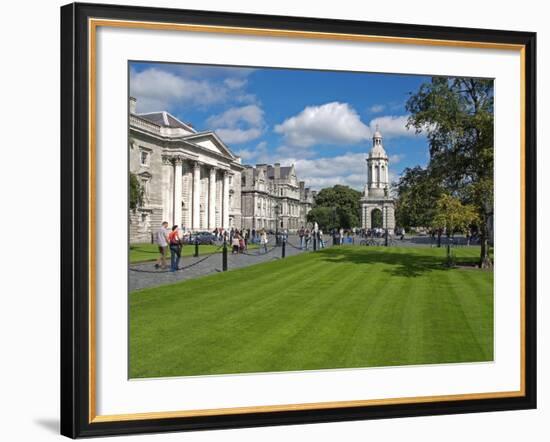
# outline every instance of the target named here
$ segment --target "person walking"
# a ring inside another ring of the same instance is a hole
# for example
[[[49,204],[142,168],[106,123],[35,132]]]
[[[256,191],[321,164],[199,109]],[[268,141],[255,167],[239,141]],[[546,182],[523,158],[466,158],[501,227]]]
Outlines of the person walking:
[[[300,248],[303,249],[304,247],[304,237],[305,233],[304,226],[303,226],[299,229],[298,236],[299,234]]]
[[[323,237],[323,233],[322,229],[319,229],[318,234],[318,236],[319,248],[323,249],[325,247]]]
[[[156,269],[160,268],[164,269],[167,267],[166,260],[166,256],[168,245],[168,236],[169,232],[168,227],[168,222],[164,221],[161,225],[157,231],[155,235],[155,241],[158,246],[159,253],[160,255],[157,260],[155,264]]]
[[[232,247],[232,254],[238,254],[239,252],[239,238],[237,234],[234,234],[231,241]]]
[[[307,251],[309,248],[309,243],[311,239],[311,234],[309,229],[306,229],[305,232],[305,250]]]
[[[179,268],[179,261],[181,257],[181,248],[182,246],[181,239],[178,232],[178,226],[174,225],[171,232],[168,234],[168,238],[170,246],[171,258],[171,272],[176,272]]]
[[[262,229],[260,236],[261,247],[262,245],[266,254],[268,250],[268,248],[267,250],[268,238],[265,229]]]

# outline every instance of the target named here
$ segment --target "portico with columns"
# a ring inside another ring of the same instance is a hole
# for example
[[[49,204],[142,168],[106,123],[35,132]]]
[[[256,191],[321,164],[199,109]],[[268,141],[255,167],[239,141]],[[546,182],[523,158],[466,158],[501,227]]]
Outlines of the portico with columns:
[[[373,228],[373,216],[374,212],[379,210],[381,212],[382,228],[387,229],[391,235],[395,228],[395,206],[394,201],[390,194],[389,163],[389,159],[383,147],[383,139],[382,135],[377,127],[372,139],[373,145],[367,157],[367,180],[361,200],[361,218],[362,228],[367,229]]]
[[[190,231],[212,231],[216,228],[228,229],[241,224],[241,200],[240,193],[242,164],[240,158],[235,155],[214,132],[208,131],[199,132],[190,125],[181,121],[167,112],[158,112],[142,114],[135,113],[135,100],[130,98],[129,131],[129,169],[139,180],[144,193],[143,205],[130,213],[130,242],[149,242],[152,234],[164,220],[171,225],[178,225]]]

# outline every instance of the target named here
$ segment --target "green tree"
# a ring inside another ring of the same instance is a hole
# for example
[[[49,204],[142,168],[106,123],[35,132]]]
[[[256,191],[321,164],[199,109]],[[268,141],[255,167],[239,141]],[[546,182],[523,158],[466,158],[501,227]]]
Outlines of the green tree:
[[[335,214],[335,209],[327,207],[314,207],[307,215],[307,221],[312,223],[317,222],[319,226],[322,230],[327,231],[337,227],[337,218]]]
[[[430,172],[428,168],[424,168],[417,166],[413,168],[406,168],[403,172],[396,185],[396,209],[395,213],[397,225],[405,228],[416,227],[431,227],[434,215],[435,205],[443,190],[441,185]]]
[[[477,223],[479,218],[475,207],[470,204],[464,204],[457,198],[443,193],[436,203],[432,227],[440,229],[445,229],[448,238],[457,232],[464,232],[473,224]]]
[[[330,209],[331,217],[330,228],[350,228],[360,226],[360,220],[361,206],[360,204],[361,192],[353,189],[348,186],[340,185],[336,185],[332,187],[322,189],[317,195],[315,199],[315,208],[319,208]],[[312,217],[318,212],[313,212],[311,221],[317,221],[319,225],[322,225],[320,221]],[[329,212],[323,211],[322,213],[326,215]],[[308,217],[309,222],[311,217]]]
[[[144,194],[144,190],[138,178],[134,173],[130,173],[129,182],[130,191],[129,200],[129,205],[131,210],[135,210],[143,205]]]
[[[430,148],[429,173],[435,181],[440,183],[448,193],[474,206],[479,217],[481,242],[480,267],[491,267],[488,249],[488,223],[493,211],[493,184],[494,108],[493,80],[466,78],[451,78],[435,77],[428,83],[424,83],[415,94],[410,97],[406,106],[411,115],[408,122],[408,127],[414,127],[417,133],[424,132],[427,136]]]
[[[470,204],[464,204],[457,198],[446,194],[442,194],[436,203],[432,227],[443,230],[444,229],[448,238],[452,236],[456,232],[464,232],[473,224],[477,223],[479,219],[476,208]],[[450,247],[448,242],[447,251],[447,260],[451,263]]]

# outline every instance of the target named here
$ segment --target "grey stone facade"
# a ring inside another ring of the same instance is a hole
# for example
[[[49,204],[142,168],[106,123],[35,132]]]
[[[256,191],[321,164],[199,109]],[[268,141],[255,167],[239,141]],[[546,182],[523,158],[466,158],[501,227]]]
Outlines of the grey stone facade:
[[[286,229],[292,232],[298,230],[301,226],[306,224],[306,217],[313,203],[314,192],[305,187],[305,182],[298,180],[294,166],[282,166],[277,163],[273,165],[258,164],[254,167],[248,165],[241,174],[242,222],[242,228],[249,229],[259,229],[263,228],[271,230]]]
[[[382,141],[382,136],[377,127],[373,137],[373,146],[367,157],[367,184],[365,185],[363,197],[361,199],[361,208],[362,206],[361,218],[362,228],[367,229],[372,228],[373,213],[378,210],[382,213],[382,228],[387,229],[392,235],[395,228],[395,206],[394,201],[390,194],[389,169],[389,160],[384,149]]]
[[[137,177],[144,191],[144,205],[129,212],[129,227],[130,243],[151,242],[153,234],[164,220],[171,225],[178,225],[189,231],[212,231],[216,228],[243,228],[276,230],[276,226],[294,231],[306,224],[306,217],[313,203],[314,193],[297,179],[294,166],[266,165],[244,166],[216,134],[210,131],[198,132],[190,125],[179,120],[167,112],[136,114],[135,99],[130,98],[129,133],[129,171]]]
[[[167,112],[158,112],[146,114],[135,114],[135,100],[130,98],[129,130],[129,170],[136,175],[144,191],[144,204],[134,211],[130,210],[129,219],[130,243],[150,242],[152,234],[163,221],[181,226],[190,231],[213,231],[216,227],[228,229],[241,226],[241,173],[244,169],[239,158],[211,131],[198,132],[190,125],[182,122]]]

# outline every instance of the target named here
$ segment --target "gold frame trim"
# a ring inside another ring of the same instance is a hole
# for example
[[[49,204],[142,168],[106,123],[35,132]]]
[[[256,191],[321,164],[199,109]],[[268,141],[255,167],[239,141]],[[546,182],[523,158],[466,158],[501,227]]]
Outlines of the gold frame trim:
[[[272,29],[169,23],[147,22],[90,18],[88,22],[89,48],[89,181],[89,299],[89,423],[94,423],[189,417],[244,414],[249,413],[307,410],[318,410],[323,409],[451,401],[522,397],[526,394],[525,375],[525,312],[525,185],[525,137],[526,123],[525,119],[526,97],[525,60],[525,45],[466,41],[412,38],[338,33],[329,33]],[[515,391],[461,394],[327,402],[207,409],[104,415],[96,415],[96,286],[95,282],[96,268],[96,192],[96,31],[99,26],[108,27],[244,35],[348,41],[377,43],[470,48],[519,51],[520,55],[520,205],[520,281],[520,390]]]

